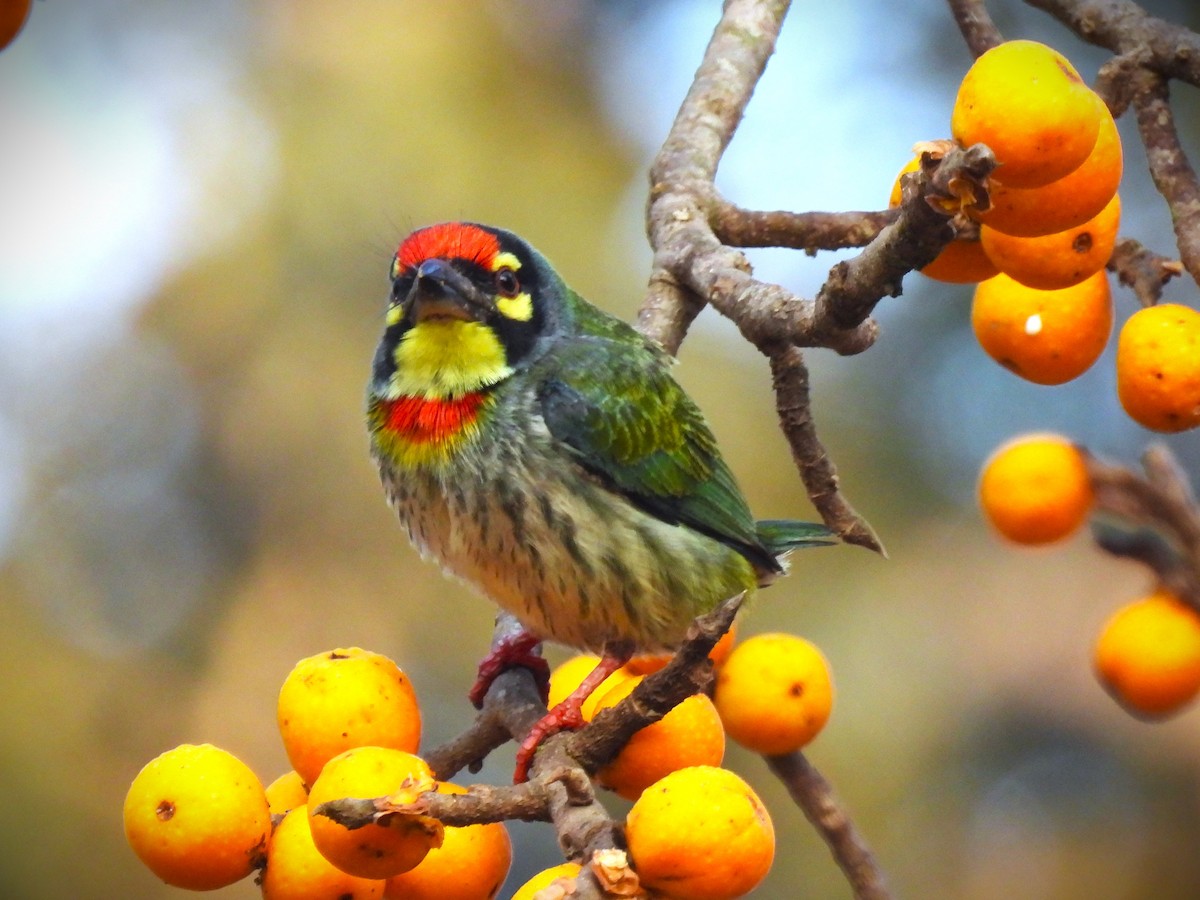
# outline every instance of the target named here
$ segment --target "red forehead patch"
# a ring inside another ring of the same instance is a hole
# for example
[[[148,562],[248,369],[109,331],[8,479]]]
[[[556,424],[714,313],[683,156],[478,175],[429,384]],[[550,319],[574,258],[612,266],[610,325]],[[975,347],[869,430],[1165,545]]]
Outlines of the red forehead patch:
[[[429,259],[463,259],[489,270],[493,260],[500,251],[498,239],[495,235],[474,225],[454,222],[434,225],[415,231],[404,240],[397,252],[398,268],[403,271],[412,268]]]

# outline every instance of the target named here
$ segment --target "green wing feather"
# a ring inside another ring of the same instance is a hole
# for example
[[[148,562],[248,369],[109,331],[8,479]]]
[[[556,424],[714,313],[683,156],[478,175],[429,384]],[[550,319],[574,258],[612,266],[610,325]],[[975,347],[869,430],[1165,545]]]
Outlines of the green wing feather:
[[[757,566],[767,571],[781,571],[776,550],[763,540],[745,500],[718,451],[715,439],[699,410],[667,371],[669,356],[632,330],[618,335],[608,327],[606,333],[568,337],[554,350],[553,366],[541,377],[539,393],[544,420],[552,435],[572,450],[579,464],[644,509],[667,522],[689,526],[735,548]]]

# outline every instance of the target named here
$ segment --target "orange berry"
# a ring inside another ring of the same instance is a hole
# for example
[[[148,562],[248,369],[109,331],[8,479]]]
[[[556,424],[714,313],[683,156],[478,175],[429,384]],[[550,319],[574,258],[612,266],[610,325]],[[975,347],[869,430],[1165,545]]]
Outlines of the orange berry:
[[[568,659],[553,670],[550,677],[549,694],[547,704],[552,709],[573,692],[596,667],[600,661],[600,657],[590,654],[581,654]],[[596,703],[603,694],[616,684],[628,678],[633,674],[627,666],[623,666],[610,675],[584,700],[580,711],[585,721],[590,721],[595,712]]]
[[[984,464],[978,490],[980,505],[988,520],[1005,537],[1020,544],[1037,545],[1058,541],[1075,532],[1084,522],[1091,510],[1094,494],[1083,456],[1075,446],[1063,437],[1052,434],[1033,434],[1020,437],[998,448]]]
[[[634,800],[650,785],[676,769],[699,765],[719,766],[724,756],[725,742],[724,731],[715,707],[707,695],[697,694],[686,699],[671,710],[661,719],[636,732],[615,759],[596,773],[596,781],[627,799]],[[595,712],[614,706],[630,694],[645,676],[634,676],[616,684],[599,699]]]
[[[1200,694],[1200,617],[1194,609],[1166,591],[1161,589],[1118,610],[1105,624],[1095,646],[1095,664],[1098,675],[1105,687],[1118,701],[1132,712],[1147,716],[1166,716],[1176,711]]]
[[[1101,270],[1079,284],[1059,290],[1045,291],[1023,285],[1002,273],[976,286],[972,310],[972,325],[979,343],[991,357],[1022,378],[1043,385],[1061,384],[1079,376],[1093,364],[1103,351],[1112,328],[1113,308],[1107,273]]]
[[[897,175],[893,183],[889,196],[888,204],[889,208],[894,208],[900,205],[902,201],[902,179],[904,175],[920,170],[921,156],[917,155],[906,163]]]
[[[988,256],[979,240],[956,240],[948,243],[933,261],[919,270],[921,274],[932,279],[951,284],[974,284],[992,277],[1000,271],[995,264]]]
[[[716,707],[730,737],[750,750],[767,755],[785,754],[804,747],[821,731],[830,716],[834,697],[832,678],[825,658],[814,644],[800,637],[787,634],[764,634],[749,638],[737,647],[718,677],[715,693]]]
[[[624,668],[630,673],[636,675],[647,675],[652,674],[667,665],[674,656],[670,652],[661,654],[643,654],[634,656]],[[709,658],[713,663],[715,669],[719,669],[727,659],[733,648],[736,639],[737,623],[733,622],[727,632],[722,635],[709,654]]]
[[[1119,335],[1116,362],[1117,385],[1120,402],[1130,417],[1145,427],[1159,432],[1178,432],[1200,425],[1200,313],[1190,307],[1174,304],[1160,304],[1136,311],[1126,322]]]
[[[919,270],[924,276],[940,281],[959,284],[979,282],[995,275],[999,271],[983,251],[979,240],[951,240],[932,262]],[[901,179],[903,175],[917,170],[920,166],[920,157],[916,156],[902,169],[894,182],[889,200],[889,207],[899,206],[901,200]]]
[[[551,671],[547,706],[552,709],[561,702],[581,684],[584,679],[600,663],[600,657],[593,654],[579,654],[569,658]]]
[[[1020,237],[1032,237],[1060,232],[1085,223],[1099,213],[1117,192],[1122,174],[1123,160],[1119,133],[1112,115],[1102,103],[1101,125],[1093,151],[1081,166],[1059,179],[1037,188],[1025,189],[1008,187],[995,177],[990,180],[990,209],[985,212],[972,211],[972,216],[999,232]]]
[[[320,854],[313,843],[307,808],[302,804],[287,813],[272,835],[268,853],[268,864],[262,879],[262,893],[264,900],[377,900],[384,896],[385,881],[361,878],[342,871]]]
[[[590,722],[595,716],[598,710],[600,701],[610,691],[619,685],[636,678],[640,679],[640,676],[636,676],[625,667],[621,667],[606,679],[586,698],[581,706],[580,712],[585,722]]]
[[[362,746],[383,746],[414,753],[418,748],[421,726],[420,711],[412,685],[399,667],[386,656],[356,648],[340,648],[300,660],[286,678],[279,695],[277,717],[287,757],[304,782],[311,786],[328,760],[347,749]]]
[[[537,873],[517,890],[511,900],[533,900],[542,891],[561,879],[572,881],[581,872],[581,865],[571,862],[566,862]],[[564,892],[561,897],[565,898],[569,895]]]
[[[387,900],[491,900],[497,896],[507,875],[512,859],[512,848],[507,829],[502,821],[462,827],[445,826],[442,846],[431,850],[415,868],[387,879],[384,895]],[[438,783],[437,790],[441,793],[464,794],[466,789],[453,783]]]
[[[1095,217],[1084,223],[1061,232],[1037,237],[1016,237],[1002,233],[985,224],[980,227],[980,243],[987,256],[1001,271],[1024,285],[1044,290],[1062,289],[1078,283],[1104,268],[1115,246],[1120,216],[1120,195],[1115,195]]]
[[[643,654],[632,657],[623,668],[631,675],[641,677],[655,673],[665,667],[673,659],[673,654],[667,653],[660,654]]]
[[[726,663],[734,648],[737,638],[738,627],[736,620],[717,642],[709,654],[709,658],[713,663],[715,669],[719,671],[722,666]]]
[[[265,791],[257,776],[239,758],[210,744],[185,744],[165,752],[148,763],[133,780],[125,799],[123,813],[126,838],[141,861],[166,883],[191,890],[211,890],[229,885],[243,878],[263,862],[272,826]]]
[[[727,770],[709,766],[696,766],[675,771],[648,788],[634,804],[626,819],[626,835],[630,858],[643,886],[658,896],[683,900],[728,900],[749,893],[767,874],[773,861],[775,840],[771,819],[754,791],[741,778]]]
[[[985,142],[993,151],[1000,165],[995,176],[1010,187],[1031,188],[1047,184],[1077,169],[1088,157],[1096,143],[1102,116],[1098,99],[1063,55],[1041,43],[1018,39],[998,45],[977,58],[960,85],[951,118],[952,135],[963,147]]]
[[[403,751],[382,747],[360,747],[343,752],[328,762],[310,790],[308,808],[313,840],[320,853],[341,870],[364,878],[384,879],[416,867],[430,849],[441,845],[443,827],[431,817],[417,815],[394,815],[353,830],[315,811],[325,802],[346,798],[368,799],[395,795],[402,790],[413,798],[420,793],[435,788],[431,770],[423,760]]]
[[[8,46],[22,30],[29,16],[32,6],[32,0],[5,0],[0,3],[0,51]]]
[[[266,787],[266,793],[271,815],[281,815],[292,809],[307,803],[307,790],[299,775],[293,770],[289,770]]]

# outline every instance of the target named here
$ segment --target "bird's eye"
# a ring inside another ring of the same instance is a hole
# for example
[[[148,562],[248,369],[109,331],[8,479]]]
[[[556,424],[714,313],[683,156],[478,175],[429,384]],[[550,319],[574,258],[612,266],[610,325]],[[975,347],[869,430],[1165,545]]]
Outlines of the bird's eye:
[[[520,292],[520,283],[516,273],[511,269],[506,267],[498,270],[495,274],[495,284],[497,292],[502,296],[511,298],[517,296]]]

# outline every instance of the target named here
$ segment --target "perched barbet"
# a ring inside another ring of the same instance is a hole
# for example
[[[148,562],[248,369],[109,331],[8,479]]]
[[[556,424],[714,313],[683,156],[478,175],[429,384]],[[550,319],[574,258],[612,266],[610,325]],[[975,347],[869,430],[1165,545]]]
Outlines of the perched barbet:
[[[768,584],[785,571],[783,557],[793,549],[835,542],[826,526],[801,521],[755,521],[701,413],[670,374],[671,356],[628,325],[585,301],[567,285],[541,254],[511,232],[472,223],[445,223],[417,230],[403,241],[393,261],[385,331],[374,358],[367,412],[372,448],[388,498],[418,549],[513,614],[528,632],[509,642],[506,656],[520,658],[543,638],[604,654],[596,671],[534,730],[518,758],[518,778],[522,777],[537,743],[548,733],[580,724],[578,705],[595,686],[637,651],[661,651],[678,646],[692,620],[733,596]],[[485,660],[473,699],[479,703],[496,668]]]

